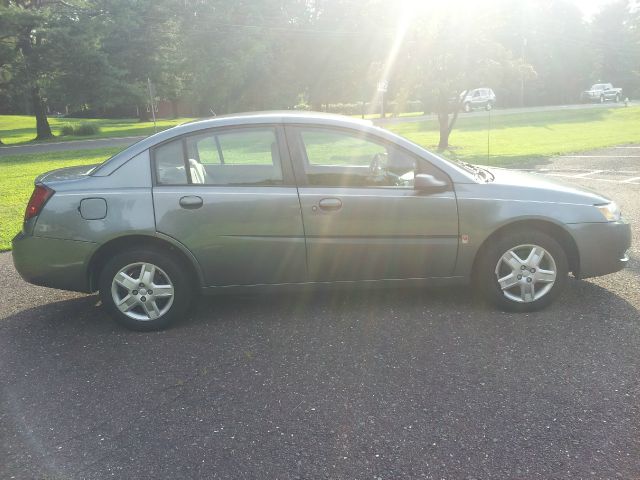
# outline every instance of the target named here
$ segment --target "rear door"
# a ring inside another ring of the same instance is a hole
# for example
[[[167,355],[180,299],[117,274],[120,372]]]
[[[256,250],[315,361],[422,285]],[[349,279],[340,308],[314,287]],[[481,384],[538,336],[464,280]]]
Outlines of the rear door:
[[[354,130],[296,126],[286,130],[292,154],[299,192],[307,243],[309,277],[312,281],[367,280],[446,277],[451,275],[455,265],[458,243],[458,220],[455,194],[448,177],[426,161],[378,138],[369,136]],[[449,186],[432,192],[416,191],[413,187],[413,177],[416,172],[428,173],[448,182]]]
[[[481,105],[483,101],[482,95],[482,91],[481,89],[477,89],[473,91],[472,102],[475,108],[476,107],[481,106]]]
[[[152,152],[155,173],[153,193],[157,230],[177,239],[190,249],[201,265],[207,286],[253,285],[301,282],[306,280],[306,251],[299,200],[281,127],[272,125],[212,129],[177,139],[154,148]]]

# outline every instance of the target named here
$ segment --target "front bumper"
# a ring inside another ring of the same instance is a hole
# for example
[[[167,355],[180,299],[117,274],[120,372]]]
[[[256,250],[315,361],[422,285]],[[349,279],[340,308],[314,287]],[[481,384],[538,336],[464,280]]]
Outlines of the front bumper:
[[[24,280],[36,285],[66,290],[90,293],[88,269],[89,262],[98,245],[94,243],[50,238],[27,235],[21,232],[12,241],[13,250],[12,255],[15,268]]]
[[[579,270],[576,276],[580,278],[587,278],[604,275],[616,272],[624,268],[629,261],[628,252],[631,245],[631,226],[623,220],[617,222],[574,224],[568,226],[578,248],[579,264]]]

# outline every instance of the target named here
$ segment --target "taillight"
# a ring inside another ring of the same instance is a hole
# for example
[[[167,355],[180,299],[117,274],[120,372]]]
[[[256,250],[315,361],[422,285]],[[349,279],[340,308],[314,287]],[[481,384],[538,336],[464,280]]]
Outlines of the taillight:
[[[26,209],[25,213],[24,222],[38,215],[41,211],[43,207],[48,200],[54,193],[54,191],[46,186],[45,185],[37,184],[31,196]]]

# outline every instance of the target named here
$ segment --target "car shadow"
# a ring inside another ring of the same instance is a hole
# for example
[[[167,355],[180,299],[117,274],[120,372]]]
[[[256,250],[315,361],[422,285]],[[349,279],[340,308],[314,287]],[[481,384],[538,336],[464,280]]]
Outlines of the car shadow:
[[[637,309],[625,299],[594,283],[571,278],[567,289],[553,304],[542,311],[522,314],[503,312],[486,303],[469,287],[415,287],[324,289],[312,289],[296,292],[254,293],[202,296],[195,303],[190,313],[161,335],[179,336],[181,331],[240,322],[250,326],[253,318],[262,322],[274,320],[288,324],[303,324],[317,321],[319,316],[326,316],[326,321],[334,322],[353,317],[398,315],[427,317],[432,316],[448,321],[461,317],[468,318],[508,319],[513,322],[526,321],[532,318],[557,322],[568,321],[563,312],[576,312],[610,314],[615,311],[639,318]],[[77,335],[88,336],[110,334],[139,336],[148,334],[129,331],[113,322],[101,305],[97,295],[89,295],[51,303],[17,312],[0,321],[0,327],[15,333],[42,331],[51,338]]]

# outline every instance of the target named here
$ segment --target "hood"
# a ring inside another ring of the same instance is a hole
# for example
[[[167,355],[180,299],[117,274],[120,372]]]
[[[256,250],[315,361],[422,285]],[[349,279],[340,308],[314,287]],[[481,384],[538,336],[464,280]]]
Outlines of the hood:
[[[496,177],[487,185],[493,185],[507,192],[511,192],[511,197],[515,199],[567,203],[573,203],[589,205],[609,203],[609,199],[592,190],[569,184],[541,174],[531,173],[515,170],[493,167],[482,167],[490,171]]]
[[[93,168],[95,168],[97,164],[92,165],[88,165],[69,167],[54,170],[41,174],[35,179],[35,183],[46,183],[62,181],[73,180],[87,176]]]

